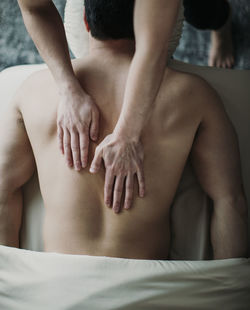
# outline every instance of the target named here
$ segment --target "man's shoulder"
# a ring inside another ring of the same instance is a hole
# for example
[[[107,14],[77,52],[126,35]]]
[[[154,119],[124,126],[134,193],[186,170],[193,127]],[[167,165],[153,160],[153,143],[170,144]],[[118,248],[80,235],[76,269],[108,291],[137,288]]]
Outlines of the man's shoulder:
[[[195,92],[196,96],[197,95],[201,92],[209,92],[213,91],[213,88],[209,85],[207,81],[202,78],[202,77],[196,74],[177,70],[172,68],[167,68],[165,73],[165,77],[164,81],[165,85],[166,88],[167,84],[171,83],[172,87],[175,91],[186,93]]]
[[[48,68],[47,68],[31,73],[23,83],[19,89],[23,91],[28,89],[31,91],[34,88],[36,90],[39,88],[41,90],[44,88],[48,88],[48,85],[54,86],[54,82],[53,77],[51,73]]]
[[[36,95],[40,94],[40,96],[46,95],[50,89],[51,90],[56,91],[57,89],[56,83],[52,75],[51,71],[47,68],[43,68],[43,69],[37,71],[37,70],[29,75],[24,81],[21,85],[18,90],[19,96],[23,93],[27,93],[28,92],[30,98],[33,92]],[[76,74],[78,71],[82,71],[85,69],[86,65],[87,62],[79,59],[75,59],[73,60],[72,61],[72,65],[75,72]]]
[[[172,68],[170,69],[166,69],[166,71],[164,79],[163,90],[167,97],[169,93],[175,101],[180,101],[180,105],[181,104],[189,103],[189,105],[197,106],[197,108],[204,108],[204,106],[208,105],[210,101],[218,101],[219,97],[217,93],[209,83],[204,79],[202,77],[195,74],[176,70]]]
[[[55,91],[55,84],[52,76],[49,70],[47,69],[41,69],[43,70],[36,71],[30,74],[21,84],[14,95],[12,101],[19,107],[20,111],[24,106],[29,104],[29,102],[39,101],[39,99],[41,99],[47,96],[51,90]]]

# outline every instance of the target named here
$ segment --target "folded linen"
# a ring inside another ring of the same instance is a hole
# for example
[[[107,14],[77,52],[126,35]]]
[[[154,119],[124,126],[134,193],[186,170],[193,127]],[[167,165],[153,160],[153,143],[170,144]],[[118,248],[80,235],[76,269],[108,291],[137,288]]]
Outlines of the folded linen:
[[[149,260],[118,258],[101,256],[75,255],[39,252],[0,246],[0,309],[6,310],[51,309],[89,309],[93,310],[112,309],[179,309],[196,309],[203,310],[212,309],[245,310],[250,309],[250,259],[243,258],[208,261],[183,261]]]

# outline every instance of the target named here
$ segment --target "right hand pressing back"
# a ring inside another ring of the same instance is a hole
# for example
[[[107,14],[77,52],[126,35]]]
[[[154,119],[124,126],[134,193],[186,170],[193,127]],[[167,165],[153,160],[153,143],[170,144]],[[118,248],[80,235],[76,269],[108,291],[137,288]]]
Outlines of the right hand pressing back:
[[[71,87],[66,89],[60,90],[60,100],[57,112],[57,129],[59,146],[62,153],[66,156],[66,160],[70,168],[73,167],[78,171],[87,166],[88,162],[89,138],[95,141],[97,140],[99,131],[99,110],[91,97],[82,89],[81,85],[77,82]]]

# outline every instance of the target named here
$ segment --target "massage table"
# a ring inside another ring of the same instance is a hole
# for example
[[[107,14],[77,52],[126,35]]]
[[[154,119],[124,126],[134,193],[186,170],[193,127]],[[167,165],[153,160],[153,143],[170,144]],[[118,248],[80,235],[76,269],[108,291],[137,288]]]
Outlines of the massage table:
[[[0,246],[0,309],[6,310],[51,309],[55,310],[68,309],[136,309],[203,310],[207,309],[250,310],[250,258],[211,260],[212,256],[210,237],[210,223],[212,203],[201,188],[188,161],[171,208],[171,239],[170,260],[149,260],[118,258],[102,256],[76,255],[43,252],[42,229],[44,210],[36,173],[23,189],[24,199],[24,207],[22,227],[20,235],[21,249]],[[169,66],[177,70],[198,74],[205,79],[217,90],[236,129],[239,139],[244,185],[248,202],[250,201],[250,146],[249,142],[250,122],[250,71],[219,69],[195,66],[171,60]],[[16,90],[29,75],[47,66],[43,65],[26,65],[9,68],[0,73],[0,119]],[[72,43],[71,47],[77,57],[77,52]]]

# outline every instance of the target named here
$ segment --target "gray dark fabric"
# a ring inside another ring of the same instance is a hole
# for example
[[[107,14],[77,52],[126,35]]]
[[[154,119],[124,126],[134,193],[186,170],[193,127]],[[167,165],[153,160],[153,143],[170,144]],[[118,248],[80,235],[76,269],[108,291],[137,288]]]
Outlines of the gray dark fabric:
[[[250,0],[229,0],[232,8],[233,30],[233,38],[235,49],[235,69],[250,69]],[[189,63],[200,65],[207,65],[209,48],[210,46],[210,31],[200,31],[185,22],[184,27],[183,35],[178,48],[174,55],[175,58]]]
[[[0,3],[0,71],[7,67],[8,67],[20,64],[30,64],[41,63],[43,62],[34,44],[28,34],[24,25],[20,10],[18,5],[17,0],[1,0]],[[58,9],[59,13],[63,16],[66,0],[53,0],[54,3]]]
[[[7,67],[20,64],[37,63],[41,63],[42,61],[32,41],[28,35],[24,26],[20,11],[16,0],[0,0],[0,71]],[[235,42],[236,52],[236,64],[235,68],[242,69],[250,69],[250,0],[238,0],[236,1],[230,0],[233,10],[233,37]],[[199,31],[189,25],[185,24],[183,36],[179,46],[175,54],[175,58],[187,62],[200,65],[206,65],[210,41],[210,33],[207,31]],[[53,0],[59,11],[62,16],[66,0]]]

